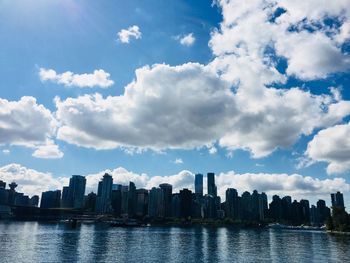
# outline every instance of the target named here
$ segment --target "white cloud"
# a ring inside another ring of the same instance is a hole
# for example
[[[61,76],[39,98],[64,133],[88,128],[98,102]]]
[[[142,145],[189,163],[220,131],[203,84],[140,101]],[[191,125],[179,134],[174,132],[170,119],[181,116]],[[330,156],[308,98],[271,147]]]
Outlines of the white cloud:
[[[218,59],[224,59],[228,56],[232,56],[239,60],[247,57],[259,66],[263,64],[266,72],[261,73],[270,74],[276,69],[275,56],[271,56],[271,52],[288,59],[287,75],[293,75],[298,78],[307,80],[319,78],[324,78],[333,73],[346,71],[350,69],[350,56],[341,50],[341,46],[349,37],[348,27],[350,15],[350,9],[347,0],[332,1],[328,6],[328,1],[296,1],[292,0],[278,1],[253,0],[243,4],[237,1],[218,0],[218,4],[222,8],[223,18],[220,29],[213,32],[210,45]],[[324,19],[337,17],[340,22],[340,28],[333,28],[326,23]],[[283,8],[285,12],[276,17],[277,8]],[[251,78],[257,78],[260,76],[256,75]]]
[[[98,94],[81,96],[77,98],[69,98],[65,100],[56,99],[57,110],[56,115],[61,125],[58,131],[58,138],[67,142],[81,146],[99,149],[130,148],[161,150],[170,149],[190,149],[214,144],[218,139],[220,146],[233,150],[240,148],[250,150],[255,158],[262,157],[269,154],[279,147],[286,148],[294,144],[301,135],[310,135],[315,128],[326,127],[341,121],[343,117],[350,113],[350,102],[339,100],[339,96],[329,95],[314,95],[298,88],[286,89],[265,88],[257,86],[255,90],[242,88],[238,89],[236,93],[232,93],[226,81],[220,79],[213,71],[212,65],[207,67],[199,64],[188,63],[180,66],[157,65],[141,68],[136,71],[136,79],[125,88],[124,94],[117,96],[109,96],[105,98]]]
[[[60,150],[58,145],[54,144],[54,142],[50,140],[44,145],[41,145],[37,147],[37,148],[32,155],[33,157],[47,159],[57,159],[62,158],[64,154]]]
[[[136,25],[132,25],[134,26],[131,26],[127,29],[123,29],[119,32],[118,33],[118,38],[121,43],[129,43],[131,38],[140,39],[142,36],[142,34],[139,27]]]
[[[43,82],[50,81],[54,82],[58,84],[62,84],[67,87],[71,87],[73,86],[81,88],[92,88],[94,87],[107,88],[113,85],[114,81],[110,79],[110,74],[106,72],[102,69],[94,70],[94,72],[89,74],[86,73],[82,74],[76,74],[72,72],[68,71],[61,74],[57,74],[55,70],[51,69],[40,68],[39,73],[40,80]]]
[[[9,149],[6,149],[2,150],[3,154],[7,154],[6,155],[10,154],[10,150]]]
[[[183,164],[183,160],[181,158],[177,158],[172,162],[175,164]]]
[[[27,96],[23,96],[19,101],[10,101],[0,98],[0,144],[18,145],[22,145],[30,147],[34,147],[40,145],[45,144],[47,139],[53,137],[57,127],[57,123],[51,112],[42,105],[38,104],[35,98]]]
[[[221,80],[207,68],[199,64],[190,63],[175,67],[164,65],[157,65],[141,68],[136,71],[136,79],[126,87],[123,96],[109,96],[105,98],[98,94],[81,96],[77,98],[69,98],[63,101],[56,99],[57,110],[56,115],[62,125],[58,131],[58,138],[77,145],[99,149],[110,149],[118,147],[128,147],[147,148],[158,150],[173,148],[182,148],[189,149],[206,145],[220,137],[230,126],[231,119],[235,114],[235,107],[233,96],[225,82]]]
[[[31,196],[33,195],[37,195],[41,196],[41,193],[44,191],[60,189],[61,191],[63,185],[68,183],[68,178],[56,178],[50,173],[46,173],[35,171],[37,170],[27,168],[18,164],[13,163],[0,167],[0,180],[4,181],[8,184],[14,181],[19,185],[16,189],[19,192],[23,192]]]
[[[194,44],[196,39],[193,35],[193,33],[190,33],[186,35],[180,35],[175,37],[175,39],[179,41],[180,44],[184,46],[188,46],[188,47],[193,45]]]
[[[308,144],[307,149],[305,154],[313,161],[322,161],[328,163],[327,172],[330,174],[338,173],[342,173],[350,170],[350,136],[349,138],[350,130],[350,123],[342,125],[338,125],[322,130],[316,134],[312,140]]]

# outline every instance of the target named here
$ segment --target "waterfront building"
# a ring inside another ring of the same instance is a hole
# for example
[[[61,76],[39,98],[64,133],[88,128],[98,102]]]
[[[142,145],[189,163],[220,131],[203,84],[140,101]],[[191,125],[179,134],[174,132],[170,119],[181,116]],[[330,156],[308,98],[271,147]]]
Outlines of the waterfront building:
[[[133,217],[135,215],[136,207],[137,198],[136,191],[136,187],[134,183],[133,182],[129,182],[128,200],[127,206],[128,206],[127,212],[128,210],[128,215],[129,217]]]
[[[181,214],[180,215],[181,206],[180,197],[179,193],[176,193],[172,195],[172,217],[176,218],[180,218]]]
[[[136,208],[135,215],[140,218],[141,218],[147,215],[148,209],[148,190],[144,189],[137,189],[136,192]]]
[[[162,190],[161,188],[153,187],[149,192],[148,212],[149,217],[153,218],[157,218],[162,217],[162,212],[161,214],[162,206]]]
[[[345,208],[344,203],[344,201],[343,194],[338,191],[337,193],[332,193],[331,196],[332,207],[336,207],[344,209]]]
[[[127,185],[123,185],[121,189],[121,215],[122,215],[126,217],[128,214],[128,206],[129,190],[129,186]]]
[[[84,205],[84,198],[86,182],[86,178],[84,176],[78,175],[73,175],[70,179],[69,185],[68,189],[64,188],[62,192],[62,202],[65,206],[66,207],[76,209],[82,209]]]
[[[60,206],[61,196],[61,192],[60,190],[57,190],[53,191],[47,191],[42,193],[41,200],[40,208],[59,208]]]
[[[161,212],[161,216],[164,217],[171,217],[171,213],[172,197],[172,186],[171,184],[163,183],[164,184],[160,184],[159,187],[162,191],[162,197]]]
[[[301,201],[300,199],[301,214],[301,218],[300,218],[302,223],[304,224],[308,224],[310,221],[310,208],[309,201],[304,199],[302,199]]]
[[[0,181],[0,189],[5,189],[6,187],[6,182],[5,182],[1,180]]]
[[[226,209],[226,216],[232,219],[238,219],[238,215],[239,213],[238,208],[239,210],[239,206],[238,201],[239,203],[238,193],[236,189],[232,188],[228,188],[226,191],[226,199],[225,203]]]
[[[195,192],[196,196],[201,196],[199,197],[203,196],[203,174],[197,173],[199,174],[195,174]]]
[[[325,224],[327,220],[330,216],[330,209],[326,206],[326,202],[325,201],[320,199],[321,200],[318,200],[316,204],[317,206],[317,211],[319,215],[319,220],[320,224]]]
[[[97,213],[104,214],[112,212],[111,200],[112,198],[112,190],[113,180],[112,176],[106,173],[105,173],[102,179],[99,183],[98,187],[98,191],[96,201],[96,205],[95,209]]]
[[[215,173],[207,173],[207,186],[208,194],[214,196],[212,197],[216,197],[217,195],[217,188],[215,184]]]
[[[241,204],[240,203],[241,211],[241,218],[244,220],[252,220],[253,218],[252,207],[251,194],[247,191],[245,191],[241,196],[241,200],[240,198]]]
[[[97,196],[94,192],[90,192],[84,199],[85,199],[84,210],[87,211],[91,212],[95,211],[96,200]]]
[[[121,191],[122,187],[122,185],[117,185],[113,184],[112,191],[112,205],[113,213],[114,215],[119,217],[121,214],[122,195]]]
[[[192,191],[186,188],[183,189],[179,191],[181,192],[179,193],[180,197],[180,217],[185,218],[187,218],[191,216],[192,212]]]
[[[277,195],[275,195],[272,197],[272,201],[269,206],[269,217],[272,219],[276,222],[281,222],[282,216],[282,202],[281,198]]]

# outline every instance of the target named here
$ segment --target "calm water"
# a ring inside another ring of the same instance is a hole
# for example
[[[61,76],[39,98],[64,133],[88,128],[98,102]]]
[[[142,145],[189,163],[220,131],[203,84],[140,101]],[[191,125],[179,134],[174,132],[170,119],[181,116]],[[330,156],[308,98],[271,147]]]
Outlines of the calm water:
[[[19,222],[7,223],[1,222],[0,227],[0,262],[122,262],[299,262],[350,262],[350,236],[336,236],[318,232],[312,232],[269,230],[262,230],[227,228],[207,228],[203,227],[183,228],[171,227],[119,228],[112,228],[102,225],[82,225],[74,230],[63,224],[52,224],[32,222]]]

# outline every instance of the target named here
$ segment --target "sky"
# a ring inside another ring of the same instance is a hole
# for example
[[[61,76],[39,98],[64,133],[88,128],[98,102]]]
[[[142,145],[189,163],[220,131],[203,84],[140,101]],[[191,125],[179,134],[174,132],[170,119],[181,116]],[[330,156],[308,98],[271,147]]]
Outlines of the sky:
[[[9,182],[14,180],[20,185],[17,189],[31,195],[47,190],[60,189],[72,174],[82,174],[88,177],[88,190],[96,190],[96,184],[104,172],[112,173],[115,183],[127,183],[132,179],[138,187],[151,187],[163,182],[173,183],[175,191],[185,186],[193,189],[193,177],[195,173],[215,172],[220,196],[229,186],[238,189],[239,193],[256,189],[268,194],[291,195],[295,199],[308,198],[313,202],[322,197],[330,206],[330,193],[338,190],[344,193],[345,203],[350,207],[350,54],[350,8],[347,0],[309,0],[251,1],[211,0],[144,1],[0,0],[0,179]]]

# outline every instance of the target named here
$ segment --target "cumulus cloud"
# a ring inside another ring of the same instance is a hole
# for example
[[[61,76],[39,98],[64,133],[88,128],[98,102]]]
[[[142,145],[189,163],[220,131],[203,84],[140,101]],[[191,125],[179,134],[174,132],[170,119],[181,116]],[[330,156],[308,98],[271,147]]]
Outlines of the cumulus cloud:
[[[118,32],[118,38],[121,43],[129,43],[131,38],[138,39],[140,39],[142,36],[142,34],[139,27],[140,26],[134,25],[126,29],[122,29],[122,30]]]
[[[327,172],[330,174],[338,173],[342,173],[350,170],[350,140],[349,136],[350,132],[350,124],[348,123],[342,125],[338,125],[319,131],[314,137],[308,144],[306,152],[306,156],[313,161],[322,161],[328,163]]]
[[[58,145],[54,144],[55,143],[51,140],[49,140],[45,145],[41,145],[37,147],[37,148],[32,155],[33,157],[45,159],[55,159],[62,158],[64,154],[60,150]]]
[[[190,33],[186,35],[179,35],[174,38],[179,41],[180,44],[184,46],[188,46],[188,47],[193,45],[194,44],[196,39],[193,34],[194,33]]]
[[[109,96],[105,98],[98,94],[81,96],[77,98],[69,98],[65,100],[56,99],[57,110],[56,115],[62,125],[58,131],[58,138],[77,145],[99,149],[110,149],[122,146],[127,147],[149,148],[156,150],[175,148],[183,148],[188,149],[205,145],[220,137],[231,126],[232,118],[235,114],[235,105],[232,94],[225,82],[221,80],[205,66],[194,63],[173,67],[166,65],[157,65],[141,68],[136,71],[136,79],[126,87],[123,96]]]
[[[37,195],[41,196],[41,192],[51,190],[61,189],[64,184],[68,183],[68,178],[56,178],[50,173],[46,173],[27,168],[19,164],[13,163],[0,167],[0,180],[4,181],[8,184],[14,181],[19,185],[16,189],[19,192],[23,192],[28,195]]]
[[[80,74],[76,74],[72,72],[68,71],[61,74],[57,74],[55,70],[51,69],[40,68],[39,73],[40,80],[43,82],[50,81],[54,82],[58,84],[62,84],[67,87],[71,87],[73,86],[81,88],[92,88],[94,87],[107,88],[114,84],[114,81],[110,79],[110,74],[106,72],[102,69],[94,70],[94,72],[89,74],[88,73]]]
[[[3,154],[7,154],[6,155],[10,154],[10,150],[9,149],[6,149],[2,150]]]
[[[348,38],[348,26],[350,15],[350,9],[347,0],[334,1],[329,5],[324,1],[274,1],[254,0],[244,4],[238,1],[218,0],[218,5],[222,8],[223,18],[220,29],[213,32],[210,45],[215,55],[220,59],[226,59],[226,57],[233,57],[237,59],[247,58],[259,67],[263,63],[266,75],[273,75],[278,76],[275,60],[277,56],[287,59],[287,75],[292,75],[298,78],[306,80],[324,78],[333,73],[346,71],[350,69],[350,56],[342,50],[342,46]],[[340,21],[339,26],[331,26],[325,21],[336,18]],[[259,76],[251,76],[255,78]]]
[[[17,101],[10,101],[0,98],[0,145],[16,145],[28,147],[34,149],[33,156],[39,158],[61,158],[63,154],[53,140],[55,138],[58,124],[53,114],[42,105],[38,104],[35,98],[29,96],[25,96]],[[10,150],[4,150],[3,152],[8,154]]]
[[[47,139],[53,136],[57,127],[57,123],[51,112],[42,105],[38,104],[35,98],[26,96],[17,101],[10,101],[0,98],[0,144],[24,145],[30,147],[36,147],[34,146],[45,144]]]
[[[62,125],[58,131],[58,138],[77,145],[99,149],[111,149],[119,147],[160,150],[181,148],[188,149],[210,145],[219,140],[219,146],[232,150],[242,148],[251,151],[254,157],[262,157],[269,154],[279,147],[286,148],[294,144],[301,135],[310,135],[315,128],[326,127],[342,120],[342,118],[350,113],[350,102],[340,100],[339,96],[329,95],[314,95],[298,88],[286,89],[262,88],[258,86],[256,90],[238,89],[234,94],[230,89],[229,81],[223,80],[213,71],[212,67],[194,63],[188,63],[180,66],[157,65],[141,68],[136,71],[136,79],[125,88],[124,94],[117,96],[109,96],[105,98],[98,94],[81,96],[77,98],[69,98],[65,100],[56,99],[57,110],[56,115]]]

